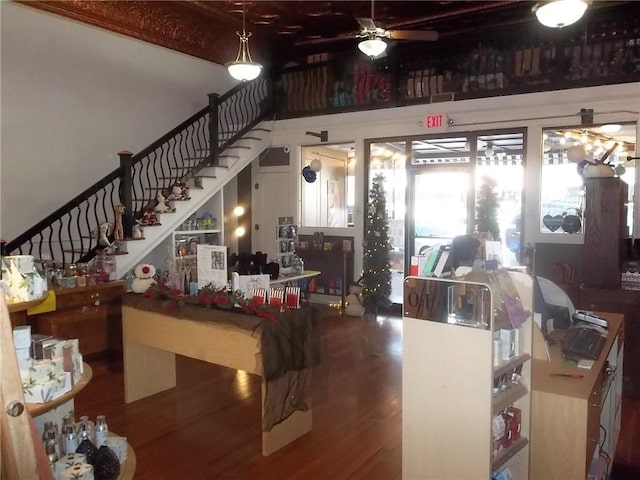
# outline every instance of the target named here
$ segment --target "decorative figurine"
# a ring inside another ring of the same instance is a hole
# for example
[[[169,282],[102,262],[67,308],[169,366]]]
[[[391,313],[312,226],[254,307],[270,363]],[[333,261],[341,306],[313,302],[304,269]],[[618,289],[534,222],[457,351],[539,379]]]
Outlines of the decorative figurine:
[[[149,226],[160,225],[160,223],[155,213],[152,208],[148,208],[143,214],[142,218],[139,221],[140,225],[143,226]]]
[[[122,204],[117,204],[114,211],[115,215],[114,226],[114,240],[119,241],[124,240],[124,234],[122,218],[125,212],[125,206]]]
[[[108,238],[112,231],[112,225],[108,222],[104,222],[99,226],[98,243],[99,247],[110,247],[111,243]]]
[[[135,224],[133,227],[132,235],[133,239],[143,239],[144,237],[144,233],[142,228],[140,224],[140,220],[135,220]]]
[[[189,200],[190,198],[189,193],[189,189],[186,183],[181,181],[176,181],[172,187],[171,193],[168,197],[169,200],[176,200],[180,201],[185,200]]]
[[[182,190],[181,186],[179,181],[176,181],[174,185],[172,186],[172,190],[168,198],[171,200],[181,200]]]
[[[132,281],[131,288],[134,293],[143,293],[156,282],[155,278],[156,270],[154,266],[150,264],[140,264],[134,269],[134,273],[135,277]]]
[[[154,212],[161,213],[174,212],[175,210],[168,205],[164,196],[160,193],[159,192],[156,198],[157,202],[158,202],[156,206],[153,208]]]

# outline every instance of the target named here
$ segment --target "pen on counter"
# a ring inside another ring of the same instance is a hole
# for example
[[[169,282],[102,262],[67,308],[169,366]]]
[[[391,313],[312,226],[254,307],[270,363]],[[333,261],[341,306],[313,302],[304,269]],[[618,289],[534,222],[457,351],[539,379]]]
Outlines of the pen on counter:
[[[583,374],[573,373],[552,373],[549,375],[553,376],[557,376],[573,378],[580,379],[578,378],[582,378],[585,376]]]

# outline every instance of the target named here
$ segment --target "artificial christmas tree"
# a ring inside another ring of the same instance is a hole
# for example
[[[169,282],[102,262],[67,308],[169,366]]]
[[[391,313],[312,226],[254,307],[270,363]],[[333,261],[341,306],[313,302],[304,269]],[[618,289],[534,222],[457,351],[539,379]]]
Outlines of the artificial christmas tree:
[[[499,198],[496,190],[497,182],[492,178],[485,176],[482,184],[479,189],[476,205],[476,219],[475,223],[477,231],[481,233],[490,232],[495,240],[499,240],[500,231],[497,218],[499,203]]]
[[[369,202],[364,241],[363,276],[362,280],[364,304],[366,311],[376,313],[380,307],[386,307],[390,306],[389,296],[391,292],[390,251],[391,247],[388,234],[388,223],[386,209],[386,199],[383,184],[384,176],[379,174],[374,177],[369,194]]]

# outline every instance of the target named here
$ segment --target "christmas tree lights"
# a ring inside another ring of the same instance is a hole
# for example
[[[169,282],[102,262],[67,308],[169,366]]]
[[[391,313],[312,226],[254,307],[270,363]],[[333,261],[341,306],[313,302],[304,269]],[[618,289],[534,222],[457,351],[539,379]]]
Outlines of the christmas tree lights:
[[[364,305],[367,311],[375,313],[381,307],[386,307],[390,306],[389,296],[391,292],[390,252],[391,248],[388,232],[388,223],[386,209],[386,199],[383,185],[384,177],[381,173],[374,177],[369,194],[369,203],[364,240],[363,275],[362,281]]]

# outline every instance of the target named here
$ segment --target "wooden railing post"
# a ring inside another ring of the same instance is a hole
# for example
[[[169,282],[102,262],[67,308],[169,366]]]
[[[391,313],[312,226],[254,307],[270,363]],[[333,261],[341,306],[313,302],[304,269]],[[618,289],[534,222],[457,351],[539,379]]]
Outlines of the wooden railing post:
[[[132,238],[133,224],[133,216],[132,185],[132,161],[133,153],[129,151],[122,151],[118,153],[120,160],[120,165],[122,169],[122,175],[120,181],[120,202],[125,206],[125,212],[123,216],[123,229],[125,238]]]
[[[219,163],[218,154],[219,156],[218,145],[218,140],[219,128],[218,121],[219,99],[220,95],[216,93],[208,94],[209,100],[209,123],[210,145],[209,164],[216,167]]]

